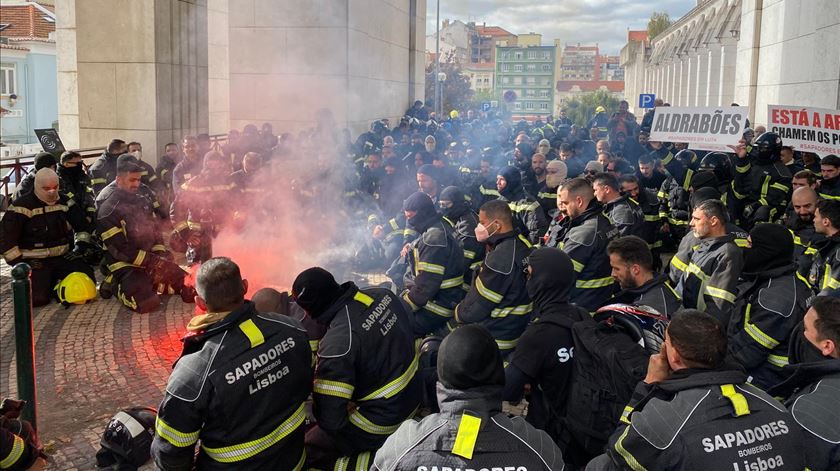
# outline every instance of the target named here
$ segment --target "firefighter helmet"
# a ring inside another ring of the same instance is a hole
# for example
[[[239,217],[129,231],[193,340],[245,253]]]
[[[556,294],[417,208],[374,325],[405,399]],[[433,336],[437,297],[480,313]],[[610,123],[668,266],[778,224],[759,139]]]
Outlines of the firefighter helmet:
[[[93,280],[86,274],[82,272],[74,272],[69,274],[58,283],[55,288],[59,301],[66,304],[83,304],[96,298],[97,294],[96,286]]]
[[[703,157],[700,163],[699,171],[713,171],[719,182],[726,183],[731,181],[733,177],[731,162],[727,154],[720,152],[712,152]]]
[[[765,132],[756,138],[753,142],[751,151],[758,162],[763,163],[768,163],[780,160],[780,154],[782,146],[782,140],[778,134],[773,132]]]
[[[156,410],[148,407],[136,407],[118,411],[108,422],[100,442],[101,448],[96,454],[97,466],[102,467],[113,467],[110,469],[128,469],[128,466],[139,467],[148,462],[151,457],[151,446],[155,434]]]
[[[614,326],[624,332],[641,345],[650,354],[658,353],[660,347],[665,337],[665,331],[669,322],[668,318],[649,306],[625,304],[610,304],[597,309],[594,319],[603,324]]]

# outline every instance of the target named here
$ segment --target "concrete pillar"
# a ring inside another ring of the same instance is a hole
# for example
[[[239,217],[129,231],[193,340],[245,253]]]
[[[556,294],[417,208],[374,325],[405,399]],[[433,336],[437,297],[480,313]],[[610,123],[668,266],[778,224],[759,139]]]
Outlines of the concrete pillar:
[[[210,134],[218,134],[227,133],[230,129],[230,59],[229,36],[229,0],[208,0],[207,10],[208,20],[208,92],[209,100],[208,109]]]
[[[680,63],[681,66],[680,71],[680,87],[679,91],[680,97],[680,106],[690,106],[689,101],[689,84],[691,77],[690,59],[687,54],[681,58]]]
[[[338,127],[349,127],[354,135],[369,128],[371,121],[386,117],[396,124],[412,99],[421,97],[424,80],[422,50],[424,43],[426,0],[398,2],[383,0],[309,0],[305,1],[249,0],[230,0],[230,50],[235,52],[230,55],[231,104],[230,109],[232,127],[240,128],[246,124],[268,122],[276,129],[293,132],[313,127],[318,109],[330,109]],[[414,79],[408,80],[412,55],[414,59]],[[411,40],[411,22],[416,37]]]
[[[736,102],[743,106],[748,106],[748,102],[740,100],[739,96],[736,92],[737,70],[741,69],[736,66],[739,55],[737,44],[730,40],[724,43],[721,50],[720,85],[720,98],[721,106],[729,106],[732,102]],[[753,110],[751,110],[751,117]]]
[[[757,88],[757,79],[759,72],[759,53],[762,37],[762,11],[764,4],[764,0],[743,0],[741,7],[740,31],[735,53],[737,57],[737,63],[742,65],[735,72],[734,100],[743,106],[750,106],[750,120],[755,123],[755,100]],[[729,50],[724,52],[729,55]]]
[[[703,49],[698,52],[696,57],[697,67],[695,81],[696,85],[694,101],[696,106],[707,106],[708,94],[708,80],[709,58],[709,54],[707,50]]]
[[[185,134],[208,132],[207,37],[207,0],[57,0],[57,53],[59,100],[59,118],[62,138],[68,148],[104,146],[112,139],[137,140],[143,144],[146,156],[155,156],[162,152],[162,145]]]
[[[710,45],[708,56],[707,88],[708,90],[707,106],[720,106],[721,70],[721,65],[722,45],[718,43],[714,43]]]
[[[697,53],[692,53],[689,57],[689,61],[690,67],[689,74],[688,102],[690,106],[700,106],[698,98],[699,81],[700,55]]]

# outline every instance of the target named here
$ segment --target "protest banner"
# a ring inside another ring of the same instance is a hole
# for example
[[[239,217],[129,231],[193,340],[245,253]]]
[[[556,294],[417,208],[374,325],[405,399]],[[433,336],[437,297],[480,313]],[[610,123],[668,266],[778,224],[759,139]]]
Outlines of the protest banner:
[[[655,113],[650,136],[651,141],[682,143],[688,143],[691,149],[716,151],[726,149],[731,145],[737,145],[744,131],[749,111],[749,107],[657,107]]]
[[[779,134],[784,145],[790,146],[799,151],[812,152],[822,156],[830,154],[840,154],[840,110],[836,110],[808,107],[800,107],[780,105],[768,105],[768,130]]]

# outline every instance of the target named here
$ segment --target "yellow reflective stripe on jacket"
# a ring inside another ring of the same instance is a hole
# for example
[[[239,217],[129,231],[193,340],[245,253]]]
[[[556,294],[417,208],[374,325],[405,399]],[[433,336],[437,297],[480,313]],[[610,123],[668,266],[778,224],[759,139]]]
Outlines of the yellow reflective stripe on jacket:
[[[584,264],[573,259],[571,259],[573,266],[575,272],[580,273],[584,268]]]
[[[533,302],[528,304],[515,306],[511,306],[503,308],[496,308],[492,310],[490,314],[492,318],[497,318],[506,317],[509,315],[524,315],[532,312],[533,308]]]
[[[503,299],[502,295],[489,289],[485,287],[482,281],[480,275],[476,280],[475,286],[479,294],[483,297],[494,303],[498,304]]]
[[[751,322],[750,323],[751,303],[748,303],[745,311],[744,328],[747,334],[758,343],[769,350],[776,348],[781,343],[765,333]]]
[[[840,288],[840,280],[834,279],[836,278],[831,277],[831,269],[830,265],[826,264],[825,266],[823,279],[821,285],[821,289],[833,289]]]
[[[24,215],[30,218],[47,213],[61,211],[66,211],[70,208],[66,205],[54,204],[56,205],[50,205],[33,209],[29,209],[24,207],[16,206],[9,206],[7,210],[13,212]]]
[[[671,263],[672,267],[682,272],[685,272],[688,267],[686,263],[681,260],[675,255],[676,256],[672,257]]]
[[[614,283],[614,279],[611,277],[605,277],[603,278],[594,279],[588,280],[576,280],[575,284],[576,288],[585,289],[593,289],[606,287],[610,286]]]
[[[160,244],[156,244],[152,246],[151,250],[154,252],[165,251],[167,250],[165,245]]]
[[[18,246],[15,246],[3,253],[3,255],[4,259],[8,262],[16,259],[22,255],[22,254]]]
[[[417,271],[425,271],[431,273],[443,275],[445,271],[445,267],[444,266],[431,263],[427,262],[417,262]]]
[[[108,267],[109,271],[113,273],[114,272],[120,269],[128,267],[133,268],[140,268],[142,267],[125,262],[115,262],[115,263],[108,265]]]
[[[464,257],[468,259],[473,259],[477,256],[476,252],[468,250],[464,250]]]
[[[749,243],[747,239],[739,238],[735,238],[733,241],[738,247],[743,248],[747,248],[749,247]]]
[[[366,294],[361,291],[357,291],[353,298],[356,301],[361,303],[367,307],[369,307],[373,304],[374,300],[372,297]]]
[[[202,449],[209,457],[218,462],[229,463],[241,461],[252,457],[276,444],[303,424],[306,416],[303,402],[292,415],[271,432],[265,436],[251,441],[240,444],[217,448],[211,448],[202,444]]]
[[[182,221],[174,225],[173,230],[177,232],[184,230],[189,228],[189,224],[185,221]]]
[[[203,228],[201,223],[193,221],[187,221],[187,226],[190,230],[197,231],[201,231]]]
[[[824,193],[819,193],[819,196],[824,199],[836,200],[840,200],[840,195],[832,195]]]
[[[101,234],[101,237],[103,241],[105,241],[117,234],[123,232],[124,234],[124,229],[120,226],[116,226],[107,230]]]
[[[790,189],[789,187],[780,183],[774,183],[770,185],[770,187],[787,193]]]
[[[498,346],[500,350],[507,350],[514,349],[518,343],[518,339],[512,340],[506,340],[496,339],[497,346]]]
[[[721,299],[734,303],[736,299],[736,295],[726,290],[716,287],[709,285],[705,286],[705,293],[713,297]]]
[[[458,277],[442,280],[440,287],[444,289],[458,287],[463,283],[463,276],[458,276]]]
[[[659,222],[661,219],[661,215],[657,214],[653,215],[654,214],[648,214],[644,215],[645,222]]]
[[[432,301],[428,301],[423,307],[423,308],[437,315],[448,318],[452,317],[454,314],[454,310],[446,308],[437,304]]]
[[[93,178],[90,180],[92,185],[103,184],[107,183],[107,180],[104,178]]]
[[[687,267],[686,270],[688,273],[693,274],[699,278],[703,281],[707,281],[709,278],[709,276],[705,274],[699,266],[692,262],[690,262]]]
[[[809,289],[812,289],[812,285],[811,285],[810,281],[797,271],[795,274],[797,278],[803,282]]]
[[[355,409],[349,416],[349,421],[358,428],[366,432],[376,435],[389,435],[395,432],[399,427],[401,423],[387,426],[373,423],[368,418],[364,417],[358,409]]]
[[[19,249],[20,253],[23,258],[46,258],[55,257],[63,255],[69,251],[69,244],[64,244],[62,245],[48,248],[28,249]]]
[[[481,424],[481,418],[465,411],[462,414],[452,450],[452,454],[460,456],[470,460],[473,458],[474,450]]]
[[[13,435],[13,442],[12,447],[8,455],[0,460],[0,469],[5,469],[10,468],[15,465],[22,455],[25,447],[23,439],[17,435]]]
[[[378,399],[388,399],[394,396],[403,390],[410,382],[414,377],[418,369],[419,361],[419,355],[415,354],[414,358],[406,370],[398,377],[381,387],[358,400],[361,401],[366,401]]]
[[[630,416],[634,410],[634,408],[628,405],[629,406],[625,406],[623,411],[620,417],[620,422],[627,424],[631,424],[630,417]]]
[[[733,384],[725,384],[720,386],[722,395],[728,399],[732,404],[735,411],[735,416],[738,417],[750,414],[748,403],[744,395],[736,391]]]
[[[198,440],[200,430],[193,432],[182,432],[167,424],[159,415],[156,419],[155,426],[156,433],[172,445],[180,448],[194,445]]]
[[[618,454],[623,458],[630,469],[634,471],[647,471],[645,467],[639,463],[631,453],[624,448],[623,443],[631,427],[628,425],[617,441],[614,447]]]
[[[138,250],[137,254],[132,264],[140,267],[145,259],[146,253],[144,250]]]
[[[264,336],[259,328],[258,328],[251,318],[239,324],[239,328],[246,336],[249,340],[252,349],[264,343],[265,341]]]
[[[515,213],[521,212],[534,211],[539,208],[539,202],[525,203],[518,203],[510,202],[508,205],[511,211]]]
[[[529,248],[532,248],[533,246],[529,240],[525,237],[523,235],[519,234],[518,237],[519,240]]]
[[[777,367],[781,368],[789,364],[789,357],[779,355],[769,354],[767,358],[767,362]]]
[[[354,391],[354,386],[350,384],[338,381],[329,380],[320,378],[316,378],[314,381],[313,392],[319,394],[343,398],[347,399],[351,399]]]

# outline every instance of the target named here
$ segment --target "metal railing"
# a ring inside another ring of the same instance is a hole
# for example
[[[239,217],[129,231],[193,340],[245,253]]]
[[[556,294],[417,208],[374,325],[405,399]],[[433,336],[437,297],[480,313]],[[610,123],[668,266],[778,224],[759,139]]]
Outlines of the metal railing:
[[[0,211],[4,211],[10,202],[15,189],[13,185],[17,185],[34,168],[34,159],[37,154],[26,154],[28,155],[17,156],[12,158],[0,159],[0,192]],[[104,151],[105,147],[90,147],[92,148],[72,149],[82,156],[85,166],[91,165],[95,159],[99,157]],[[227,134],[215,134],[210,136],[212,150],[221,150],[221,146],[227,141]]]

